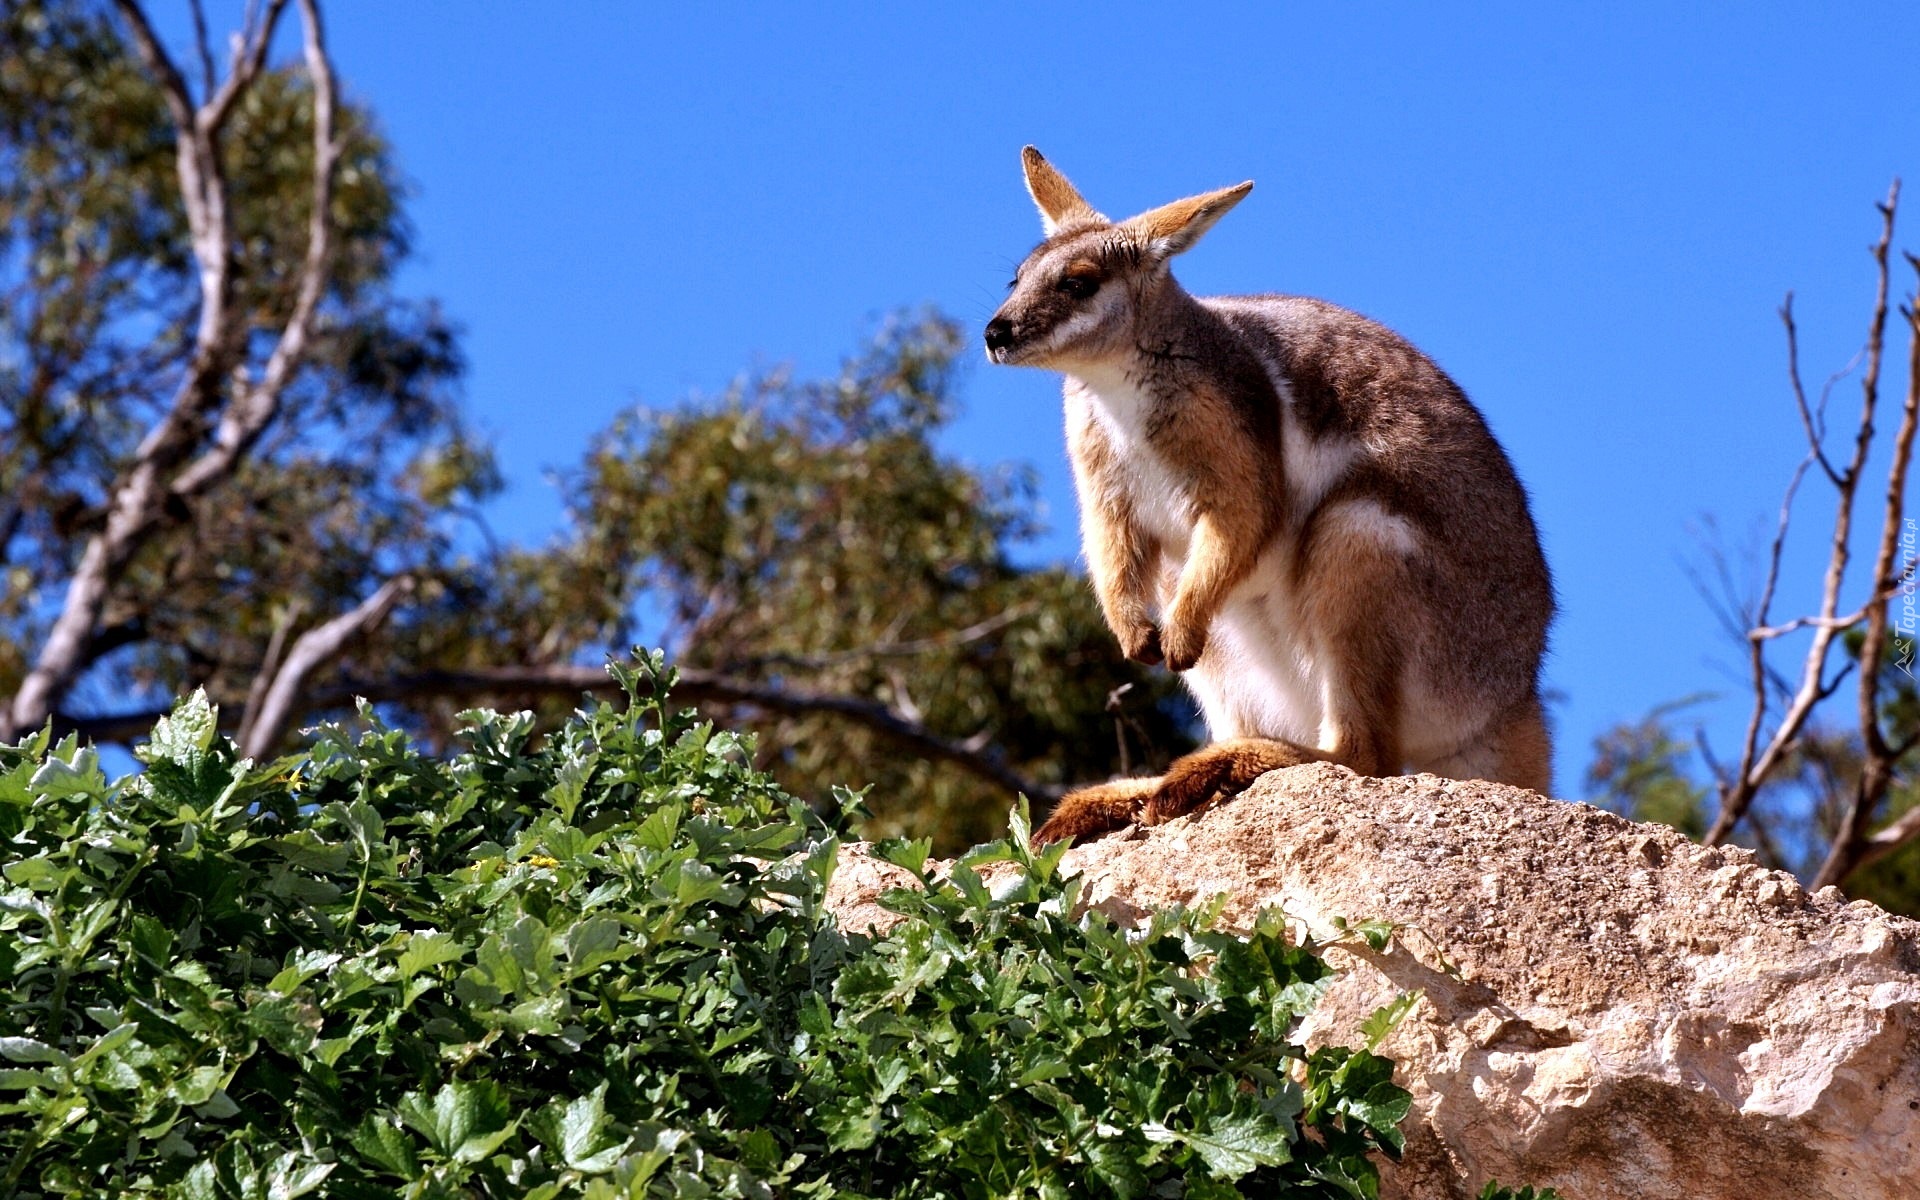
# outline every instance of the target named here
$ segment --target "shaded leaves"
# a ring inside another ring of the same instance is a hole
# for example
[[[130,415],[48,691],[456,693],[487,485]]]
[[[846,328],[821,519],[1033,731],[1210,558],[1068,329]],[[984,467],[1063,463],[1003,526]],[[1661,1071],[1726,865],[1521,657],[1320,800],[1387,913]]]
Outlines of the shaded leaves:
[[[0,828],[6,831],[0,965],[15,982],[0,1004],[0,1170],[17,1196],[753,1196],[1374,1195],[1371,1153],[1395,1151],[1406,1098],[1370,1051],[1305,1050],[1290,1039],[1323,985],[1327,968],[1268,918],[1245,939],[1212,929],[1207,913],[1169,912],[1132,934],[1074,908],[1072,883],[1058,880],[1059,848],[1031,855],[1019,840],[980,847],[945,878],[885,900],[907,919],[885,939],[845,936],[820,906],[839,843],[834,828],[750,766],[752,744],[674,711],[659,656],[614,666],[632,705],[595,704],[538,742],[525,715],[468,712],[459,755],[431,759],[390,729],[323,730],[311,755],[258,766],[238,759],[202,695],[184,700],[142,751],[146,775],[110,782],[81,747],[39,734],[0,752]],[[924,870],[925,842],[885,846],[887,856]]]

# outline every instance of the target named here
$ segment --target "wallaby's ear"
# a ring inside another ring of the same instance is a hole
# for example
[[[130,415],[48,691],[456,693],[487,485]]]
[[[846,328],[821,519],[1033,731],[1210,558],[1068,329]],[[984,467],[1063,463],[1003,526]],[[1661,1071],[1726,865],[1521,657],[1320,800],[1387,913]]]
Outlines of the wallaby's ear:
[[[1022,158],[1027,187],[1042,216],[1044,232],[1050,237],[1066,224],[1083,221],[1105,222],[1105,218],[1088,204],[1068,180],[1042,156],[1033,145],[1023,147]]]
[[[1175,201],[1129,219],[1124,225],[1145,235],[1153,255],[1163,259],[1189,249],[1228,211],[1253,189],[1253,181],[1246,181],[1238,185]]]

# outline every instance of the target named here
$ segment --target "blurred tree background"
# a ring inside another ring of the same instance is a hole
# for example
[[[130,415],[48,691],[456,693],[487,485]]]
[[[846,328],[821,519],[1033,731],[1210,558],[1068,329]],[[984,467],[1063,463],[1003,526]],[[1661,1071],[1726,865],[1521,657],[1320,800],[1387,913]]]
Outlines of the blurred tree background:
[[[223,63],[203,27],[193,62],[170,59],[134,1],[12,0],[0,4],[0,737],[49,723],[110,743],[143,735],[174,695],[204,686],[251,755],[270,755],[366,696],[392,721],[443,741],[455,713],[475,703],[530,708],[552,723],[635,641],[662,643],[687,676],[679,692],[720,721],[757,732],[761,761],[801,796],[871,784],[872,834],[931,834],[945,851],[997,834],[1017,791],[1043,801],[1068,784],[1158,767],[1192,744],[1196,722],[1168,675],[1123,662],[1076,572],[1019,563],[1037,518],[1027,475],[959,462],[939,449],[955,408],[960,329],[936,312],[894,317],[829,378],[746,377],[717,399],[619,414],[559,479],[568,505],[562,528],[540,546],[499,542],[482,513],[503,485],[487,444],[462,421],[459,333],[431,300],[399,294],[392,281],[409,250],[405,187],[372,114],[337,99],[316,0],[263,0]],[[1839,869],[1851,892],[1920,913],[1920,842],[1920,799],[1911,753],[1920,732],[1910,667],[1871,600],[1851,614],[1828,603],[1789,632],[1820,642],[1812,705],[1802,705],[1796,672],[1762,663],[1754,744],[1717,761],[1684,702],[1617,729],[1595,746],[1588,787],[1607,806],[1711,840],[1735,840],[1809,881]],[[1777,579],[1728,623],[1741,644],[1785,645],[1767,608]],[[273,30],[298,16],[304,52],[286,65],[267,61]],[[1851,502],[1862,475],[1822,456],[1809,457]],[[1878,597],[1912,568],[1879,554],[1873,563]],[[1885,239],[1872,368],[1888,313]],[[1839,710],[1864,673],[1875,681],[1848,717]],[[1825,436],[1823,396],[1804,422]],[[1901,427],[1911,448],[1912,381]]]
[[[937,313],[894,318],[831,379],[752,378],[714,402],[621,414],[564,476],[567,525],[545,546],[499,544],[479,511],[501,485],[487,446],[462,423],[458,334],[433,303],[396,294],[391,280],[409,248],[404,186],[372,115],[335,99],[317,8],[304,3],[305,62],[272,66],[264,49],[287,3],[266,3],[223,72],[206,50],[196,74],[143,41],[144,15],[70,0],[33,0],[5,6],[0,42],[0,688],[10,733],[51,722],[107,742],[138,736],[173,695],[203,686],[256,755],[287,747],[303,725],[373,698],[394,721],[435,737],[472,703],[527,706],[555,720],[637,639],[663,641],[714,718],[758,732],[761,760],[801,796],[869,784],[874,833],[932,834],[948,850],[1000,833],[1018,789],[1042,801],[1064,785],[1163,763],[1191,743],[1192,714],[1164,677],[1123,662],[1077,574],[1013,562],[1036,517],[1027,478],[1016,469],[979,470],[940,453],[939,437],[954,408],[958,327]],[[60,662],[61,629],[84,631]],[[95,612],[75,597],[97,583]]]
[[[1708,539],[1695,584],[1743,661],[1747,724],[1738,745],[1716,747],[1695,707],[1711,693],[1667,705],[1598,739],[1587,780],[1601,803],[1634,819],[1666,822],[1705,842],[1746,844],[1766,866],[1790,871],[1814,887],[1839,886],[1894,911],[1920,915],[1920,690],[1916,690],[1915,522],[1906,509],[1906,486],[1920,423],[1920,290],[1896,299],[1894,246],[1901,188],[1897,179],[1879,208],[1880,236],[1870,247],[1877,283],[1860,353],[1815,392],[1803,380],[1798,329],[1791,293],[1780,308],[1792,401],[1806,442],[1802,459],[1789,471],[1767,549],[1742,573],[1725,546]],[[1787,567],[1787,545],[1830,503],[1821,569],[1797,579]],[[1905,389],[1882,389],[1891,325],[1896,317],[1905,334]],[[1830,404],[1842,382],[1859,388],[1857,419],[1835,429]],[[1920,257],[1906,252],[1903,265],[1920,281]],[[1826,492],[1809,502],[1809,487]]]
[[[1597,741],[1586,779],[1595,803],[1633,819],[1666,823],[1697,839],[1706,835],[1714,820],[1720,783],[1729,770],[1707,747],[1696,711],[1704,696],[1661,707],[1638,722],[1620,724]],[[1863,740],[1857,731],[1836,720],[1798,734],[1774,775],[1757,795],[1732,842],[1752,848],[1765,865],[1792,872],[1803,880],[1815,881],[1846,821],[1862,775]],[[1920,807],[1920,782],[1910,749],[1920,737],[1920,709],[1912,680],[1890,652],[1882,661],[1881,676],[1887,699],[1881,714],[1896,746],[1907,746],[1886,795],[1873,815],[1876,828],[1892,827]],[[1846,893],[1907,915],[1920,915],[1920,842],[1908,840],[1882,857],[1851,870],[1843,879]],[[1858,670],[1857,638],[1849,669]]]

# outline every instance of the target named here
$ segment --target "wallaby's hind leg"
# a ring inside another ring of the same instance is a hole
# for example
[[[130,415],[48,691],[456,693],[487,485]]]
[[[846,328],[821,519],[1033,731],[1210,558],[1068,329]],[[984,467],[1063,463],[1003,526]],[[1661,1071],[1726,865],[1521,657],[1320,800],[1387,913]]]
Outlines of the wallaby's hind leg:
[[[1240,738],[1210,744],[1174,762],[1146,802],[1141,821],[1150,825],[1183,816],[1218,796],[1234,797],[1268,771],[1320,760],[1323,756],[1287,742],[1272,739]]]
[[[1161,783],[1158,776],[1118,780],[1077,789],[1066,794],[1031,839],[1035,845],[1066,839],[1081,839],[1114,831],[1141,820],[1143,804]]]
[[[1314,517],[1305,535],[1299,588],[1307,626],[1315,631],[1324,671],[1325,709],[1321,743],[1327,758],[1364,776],[1398,775],[1404,762],[1399,737],[1402,674],[1405,656],[1399,632],[1379,614],[1380,597],[1408,594],[1412,590],[1406,562],[1415,538],[1405,521],[1372,500],[1355,500],[1329,505]]]
[[[1539,699],[1530,697],[1497,718],[1482,737],[1439,759],[1414,763],[1415,769],[1455,779],[1481,779],[1530,789],[1543,795],[1551,794],[1551,739]]]

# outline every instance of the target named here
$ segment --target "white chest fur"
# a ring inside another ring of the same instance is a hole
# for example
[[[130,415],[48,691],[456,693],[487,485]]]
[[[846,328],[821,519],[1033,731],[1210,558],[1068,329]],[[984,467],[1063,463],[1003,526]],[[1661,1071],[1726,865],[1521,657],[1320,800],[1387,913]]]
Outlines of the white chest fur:
[[[1113,469],[1104,485],[1118,492],[1142,531],[1162,546],[1162,553],[1184,562],[1198,512],[1191,494],[1172,465],[1165,461],[1145,436],[1145,422],[1152,400],[1123,377],[1102,380],[1098,390],[1093,385],[1070,376],[1065,387],[1069,417],[1097,428],[1110,449]],[[1082,497],[1083,504],[1094,498]]]
[[[1293,536],[1299,525],[1291,521],[1265,550],[1252,573],[1235,589],[1209,629],[1208,648],[1197,665],[1182,677],[1201,705],[1212,737],[1266,736],[1317,746],[1327,743],[1325,668],[1302,624],[1292,584]],[[1167,462],[1145,435],[1154,400],[1124,376],[1068,377],[1065,392],[1069,420],[1096,427],[1111,451],[1113,468],[1097,485],[1122,493],[1117,497],[1081,496],[1082,506],[1119,499],[1137,526],[1160,547],[1153,598],[1163,613],[1185,564],[1199,507],[1176,465]],[[1348,470],[1360,451],[1353,442],[1314,443],[1284,410],[1285,476],[1291,513],[1308,513]],[[1283,380],[1275,380],[1285,410],[1291,398]]]

